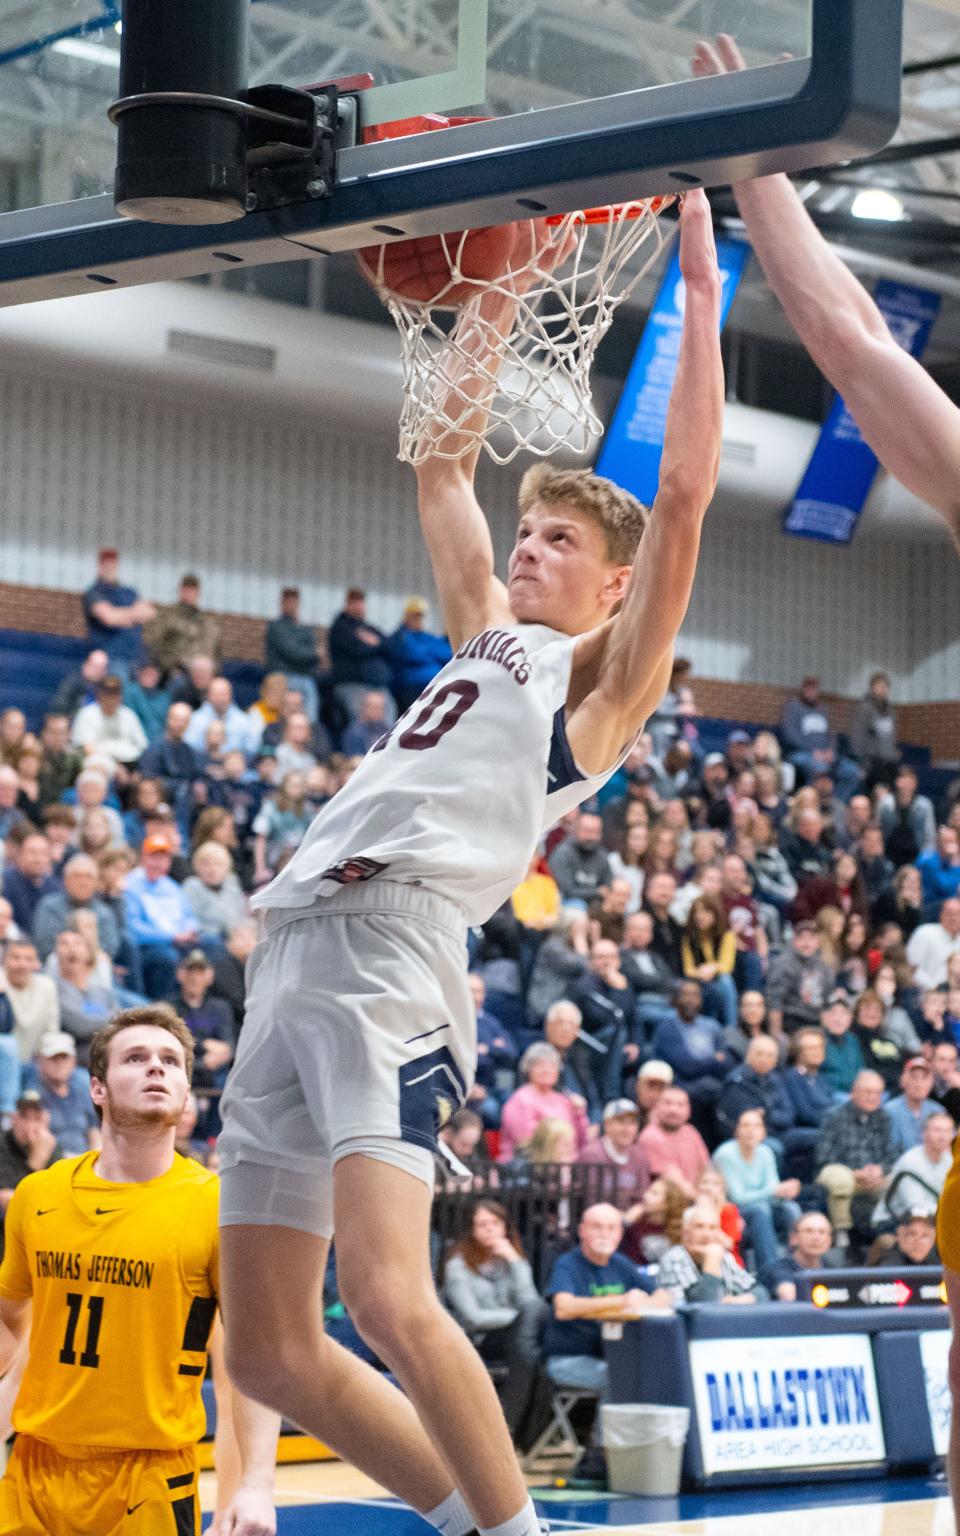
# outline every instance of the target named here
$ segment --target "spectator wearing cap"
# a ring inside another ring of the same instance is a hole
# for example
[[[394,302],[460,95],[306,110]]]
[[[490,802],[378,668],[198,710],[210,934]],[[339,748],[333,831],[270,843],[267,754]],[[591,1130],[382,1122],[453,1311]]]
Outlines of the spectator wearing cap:
[[[214,971],[208,956],[200,948],[194,948],[183,957],[176,969],[177,988],[167,1000],[188,1026],[197,1043],[197,1070],[194,1075],[195,1085],[200,1089],[213,1087],[222,1088],[233,1056],[235,1037],[232,1013],[228,1004],[213,992]],[[207,1121],[203,1134],[216,1134],[220,1124]]]
[[[645,1062],[641,1067],[635,1083],[635,1093],[638,1112],[638,1123],[639,1131],[643,1131],[650,1122],[654,1110],[664,1090],[673,1084],[673,1071],[668,1063],[656,1059],[652,1059]]]
[[[912,934],[907,947],[907,958],[914,971],[914,983],[924,991],[947,986],[947,962],[950,956],[960,952],[960,897],[952,897],[942,903],[938,922],[922,923]]]
[[[97,703],[85,703],[75,718],[71,738],[85,756],[97,755],[109,758],[116,771],[129,768],[140,760],[149,745],[143,726],[123,700],[123,682],[113,673],[109,673],[97,687]]]
[[[193,573],[186,573],[180,578],[176,602],[162,608],[144,632],[145,645],[164,677],[184,671],[191,658],[199,654],[207,655],[218,662],[222,653],[221,625],[211,616],[200,609],[201,586],[199,577]]]
[[[343,610],[336,616],[329,630],[328,640],[335,694],[353,719],[358,713],[363,696],[369,689],[389,689],[391,677],[386,638],[383,633],[368,621],[366,614],[366,593],[361,589],[353,587],[347,591]],[[387,693],[387,709],[390,726],[395,721],[395,710],[392,696]]]
[[[121,584],[119,580],[119,557],[117,549],[104,547],[98,553],[96,580],[83,594],[83,605],[91,644],[105,651],[109,659],[110,671],[124,681],[129,677],[132,666],[141,657],[143,649],[142,626],[155,618],[156,610],[151,602],[141,599],[135,588]]]
[[[855,1079],[848,1102],[836,1106],[824,1119],[815,1154],[816,1179],[827,1191],[830,1217],[841,1245],[847,1240],[852,1225],[865,1226],[884,1191],[895,1157],[892,1125],[888,1114],[882,1106],[884,1083],[879,1073],[864,1069]]]
[[[859,783],[860,773],[857,765],[840,755],[837,735],[821,702],[819,679],[811,674],[804,678],[798,695],[786,701],[781,719],[780,732],[789,760],[804,775],[806,782],[813,782],[819,772],[825,770],[831,774],[841,799],[847,802]]]
[[[929,1061],[923,1055],[915,1055],[908,1058],[904,1064],[900,1076],[901,1094],[889,1100],[885,1106],[893,1127],[894,1147],[896,1156],[922,1144],[923,1128],[930,1116],[941,1112],[941,1106],[931,1097],[934,1080],[933,1070]]]
[[[701,770],[701,785],[705,811],[706,825],[725,833],[730,829],[732,814],[733,792],[730,785],[730,774],[724,754],[719,752],[711,752],[704,758]]]
[[[61,1158],[63,1154],[50,1128],[48,1112],[37,1090],[25,1090],[17,1099],[9,1128],[0,1137],[0,1212],[4,1215],[16,1188],[30,1173],[45,1169]],[[2,1256],[2,1229],[0,1229],[0,1256]]]
[[[68,674],[60,683],[49,706],[52,714],[66,716],[70,722],[81,707],[96,701],[96,688],[110,670],[110,659],[104,649],[97,647],[87,653],[77,671]]]
[[[627,1211],[641,1198],[652,1180],[646,1154],[638,1140],[640,1128],[638,1104],[626,1098],[617,1098],[607,1103],[603,1110],[601,1135],[582,1149],[576,1160],[582,1164],[611,1169],[611,1180],[615,1190],[611,1200],[621,1212]]]
[[[247,756],[252,755],[258,745],[256,731],[246,713],[234,703],[232,685],[226,677],[215,676],[210,683],[206,701],[195,710],[184,737],[187,743],[198,753],[205,753],[208,729],[217,721],[224,729],[223,752],[240,751]]]
[[[915,862],[920,856],[934,849],[936,844],[936,822],[932,804],[929,798],[919,793],[917,773],[909,764],[901,764],[897,770],[892,794],[888,792],[878,805],[878,819],[883,829],[886,853],[897,867]]]
[[[342,751],[349,756],[365,756],[371,749],[389,730],[387,702],[386,694],[381,690],[372,690],[365,691],[360,700],[356,716],[344,730],[341,742]]]
[[[101,947],[115,960],[120,947],[120,935],[113,912],[98,896],[99,873],[96,861],[87,855],[78,853],[69,858],[63,870],[63,889],[51,892],[39,902],[34,916],[33,935],[40,960],[45,961],[54,948],[58,935],[70,925],[77,910],[90,909],[96,916]]]
[[[739,774],[752,768],[754,760],[753,740],[748,731],[738,727],[727,735],[725,747],[725,759],[731,779],[735,780]]]
[[[107,1024],[121,1004],[111,981],[105,982],[96,969],[97,952],[86,936],[75,927],[68,927],[58,935],[55,948],[56,964],[55,977],[62,1029],[74,1038],[81,1063],[86,1066],[91,1038]]]
[[[14,920],[25,935],[32,933],[34,919],[37,908],[45,896],[59,889],[59,883],[51,872],[51,858],[48,840],[42,833],[31,831],[24,836],[15,849],[14,860],[3,872],[2,895],[11,904]]]
[[[49,1126],[64,1156],[75,1156],[101,1145],[99,1125],[89,1093],[89,1075],[85,1068],[78,1066],[76,1046],[71,1034],[64,1031],[53,1031],[42,1036],[33,1062],[24,1070],[24,1088],[37,1091],[49,1117]]]
[[[411,596],[406,600],[401,623],[387,641],[386,653],[391,669],[391,686],[398,710],[402,713],[413,703],[452,656],[452,650],[445,636],[431,633],[425,627],[429,606],[423,597]]]
[[[141,662],[136,668],[134,680],[128,683],[124,689],[124,701],[140,722],[149,745],[156,742],[164,735],[167,713],[171,700],[171,690],[162,684],[161,671],[152,657]]]
[[[767,976],[766,991],[770,1029],[774,1034],[791,1033],[805,1025],[816,1025],[834,982],[834,972],[820,954],[820,938],[814,922],[803,921],[796,924],[790,950],[785,949],[771,961]]]
[[[38,957],[32,939],[21,937],[7,944],[0,976],[0,989],[6,999],[13,1017],[12,1039],[18,1061],[22,1064],[31,1060],[42,1034],[60,1028],[59,1006],[55,984],[51,977],[39,972]],[[8,1036],[0,1036],[0,1051],[3,1042]]]
[[[285,676],[287,687],[299,691],[302,697],[302,706],[312,724],[317,721],[319,712],[319,697],[316,675],[319,663],[316,635],[311,627],[300,622],[300,593],[298,587],[288,586],[281,591],[280,615],[267,625],[265,641],[265,662],[269,673],[280,673]]]
[[[851,756],[859,763],[868,793],[879,783],[891,784],[899,758],[896,715],[890,699],[890,678],[885,672],[878,671],[870,678],[867,693],[854,710],[849,729],[849,747]]]
[[[198,936],[197,918],[182,889],[169,875],[174,846],[169,834],[153,833],[145,837],[139,865],[128,875],[124,895],[128,934],[138,947],[142,963],[145,989],[149,999],[160,999],[173,992],[177,967],[183,954],[195,947]]]
[[[820,1013],[820,1022],[824,1033],[825,1051],[820,1077],[835,1099],[844,1100],[849,1096],[855,1080],[865,1065],[862,1048],[852,1029],[853,1015],[852,1003],[847,993],[841,989],[834,989]]]
[[[917,1209],[904,1212],[896,1226],[896,1241],[893,1247],[886,1249],[876,1261],[878,1267],[903,1269],[923,1266],[941,1268],[941,1260],[936,1245],[936,1215],[921,1207]]]

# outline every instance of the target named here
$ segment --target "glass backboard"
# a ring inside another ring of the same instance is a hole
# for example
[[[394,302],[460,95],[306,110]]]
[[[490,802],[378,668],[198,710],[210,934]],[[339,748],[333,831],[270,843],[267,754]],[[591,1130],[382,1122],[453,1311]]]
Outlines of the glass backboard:
[[[106,110],[118,94],[122,19],[114,0],[0,0],[0,304],[216,270],[221,263],[271,261],[365,245],[387,226],[408,235],[505,221],[525,207],[561,211],[782,168],[796,170],[869,154],[891,138],[898,122],[902,0],[251,0],[249,83],[298,85],[365,73],[374,79],[360,100],[366,129],[429,114],[482,118],[478,122],[343,148],[332,197],[206,229],[156,228],[118,219],[111,201],[116,135]],[[694,79],[690,60],[698,38],[728,30],[741,42],[749,66],[740,76]]]

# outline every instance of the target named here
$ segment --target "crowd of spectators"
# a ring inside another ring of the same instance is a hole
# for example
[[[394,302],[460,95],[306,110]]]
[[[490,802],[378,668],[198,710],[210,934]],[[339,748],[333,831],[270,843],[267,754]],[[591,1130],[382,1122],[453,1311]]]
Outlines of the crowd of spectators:
[[[509,902],[470,938],[470,979],[477,1014],[478,1074],[468,1101],[443,1131],[444,1150],[483,1197],[442,1273],[447,1302],[486,1354],[509,1362],[503,1399],[517,1435],[534,1414],[544,1358],[547,1379],[603,1389],[600,1322],[678,1303],[793,1301],[800,1270],[853,1259],[902,1264],[935,1262],[934,1221],[960,1107],[960,790],[933,804],[900,754],[888,678],[876,673],[843,742],[811,676],[787,702],[778,730],[732,730],[722,752],[701,749],[689,664],[678,660],[665,701],[602,794],[550,830]],[[120,579],[117,551],[103,550],[84,602],[92,647],[77,671],[63,679],[34,735],[20,709],[0,706],[0,1210],[26,1172],[97,1143],[84,1066],[90,1038],[118,1006],[169,998],[197,1037],[196,1096],[182,1144],[215,1165],[219,1097],[243,1022],[244,964],[257,940],[248,898],[289,860],[314,816],[451,655],[445,639],[428,631],[426,602],[410,598],[391,636],[368,621],[363,590],[351,588],[325,634],[301,621],[297,589],[282,590],[279,616],[267,626],[260,697],[243,709],[223,671],[221,626],[201,608],[199,578],[185,574],[174,606],[159,609]],[[561,1253],[551,1276],[534,1275],[500,1194],[546,1182],[558,1194],[550,1209]],[[605,1170],[604,1199],[572,1218],[570,1169]],[[438,1161],[441,1188],[458,1177]]]

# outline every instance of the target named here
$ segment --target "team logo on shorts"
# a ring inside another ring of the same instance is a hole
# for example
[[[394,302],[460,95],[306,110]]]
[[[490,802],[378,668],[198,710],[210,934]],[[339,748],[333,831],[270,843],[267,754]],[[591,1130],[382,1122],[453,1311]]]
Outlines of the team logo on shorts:
[[[328,869],[320,878],[325,881],[329,880],[344,885],[359,881],[366,881],[372,879],[388,867],[385,863],[362,857],[342,861]]]
[[[453,1108],[464,1104],[468,1088],[462,1073],[448,1048],[442,1047],[401,1066],[398,1079],[401,1138],[435,1152],[437,1133]]]

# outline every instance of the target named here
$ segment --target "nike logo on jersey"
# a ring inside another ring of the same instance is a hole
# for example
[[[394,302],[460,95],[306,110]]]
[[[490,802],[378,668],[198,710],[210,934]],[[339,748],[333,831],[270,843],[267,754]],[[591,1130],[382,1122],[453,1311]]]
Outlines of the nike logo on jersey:
[[[102,1209],[98,1207],[94,1209],[97,1216],[116,1213],[121,1208],[114,1208]]]
[[[133,1514],[148,1501],[145,1498],[133,1506],[126,1509],[126,1515],[129,1516]]]
[[[49,1214],[58,1208],[53,1208],[41,1209],[37,1209],[36,1213],[38,1217]]]

